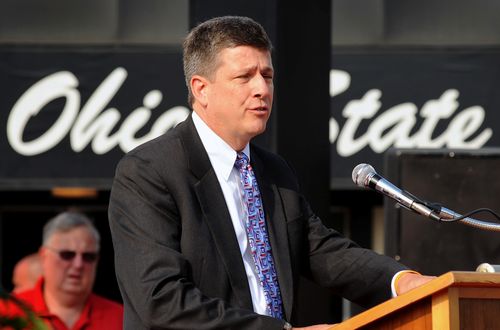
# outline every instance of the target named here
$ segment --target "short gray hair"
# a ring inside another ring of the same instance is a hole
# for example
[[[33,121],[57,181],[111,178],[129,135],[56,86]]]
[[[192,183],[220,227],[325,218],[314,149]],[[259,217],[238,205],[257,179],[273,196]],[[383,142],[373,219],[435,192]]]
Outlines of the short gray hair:
[[[52,218],[46,223],[43,229],[43,239],[42,244],[46,245],[50,239],[55,233],[60,232],[67,232],[75,228],[82,227],[86,227],[94,237],[97,245],[98,251],[100,247],[100,235],[98,231],[89,218],[83,214],[75,212],[63,212]]]
[[[238,16],[224,16],[210,19],[200,24],[191,30],[184,41],[183,46],[183,52],[184,72],[186,83],[188,90],[188,102],[192,106],[194,100],[191,89],[190,82],[193,75],[200,75],[210,79],[218,65],[217,56],[222,49],[240,46],[249,46],[264,50],[271,52],[272,46],[270,39],[262,26],[251,18]]]

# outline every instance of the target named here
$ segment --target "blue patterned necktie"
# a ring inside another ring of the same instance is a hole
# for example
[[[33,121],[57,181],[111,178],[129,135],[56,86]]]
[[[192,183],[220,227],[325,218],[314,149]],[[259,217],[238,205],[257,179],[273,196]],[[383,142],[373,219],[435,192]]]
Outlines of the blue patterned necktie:
[[[238,153],[235,165],[239,171],[244,193],[244,202],[247,208],[246,231],[248,240],[252,255],[256,268],[256,272],[263,288],[267,305],[267,314],[276,318],[283,319],[282,301],[271,249],[266,227],[265,216],[261,197],[254,173],[248,158],[243,152]]]

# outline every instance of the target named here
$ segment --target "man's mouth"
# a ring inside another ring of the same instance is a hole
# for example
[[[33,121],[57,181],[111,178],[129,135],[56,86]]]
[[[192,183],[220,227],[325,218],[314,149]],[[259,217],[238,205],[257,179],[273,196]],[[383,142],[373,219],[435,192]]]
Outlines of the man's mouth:
[[[266,106],[262,107],[258,107],[252,108],[250,110],[256,111],[260,111],[263,112],[268,111],[268,107],[264,107]]]

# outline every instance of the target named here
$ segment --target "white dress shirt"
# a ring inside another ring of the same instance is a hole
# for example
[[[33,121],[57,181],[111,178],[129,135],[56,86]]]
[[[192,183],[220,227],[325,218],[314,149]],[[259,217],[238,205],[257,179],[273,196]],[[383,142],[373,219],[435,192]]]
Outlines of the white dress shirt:
[[[248,281],[254,311],[265,316],[267,306],[263,289],[255,271],[255,266],[248,242],[247,238],[245,225],[246,219],[245,205],[243,199],[243,189],[241,184],[239,170],[234,166],[237,156],[237,152],[231,148],[228,144],[209,128],[203,120],[194,111],[192,116],[195,127],[208,154],[212,167],[213,167],[222,190],[234,228]],[[248,144],[243,151],[250,160],[250,149]]]

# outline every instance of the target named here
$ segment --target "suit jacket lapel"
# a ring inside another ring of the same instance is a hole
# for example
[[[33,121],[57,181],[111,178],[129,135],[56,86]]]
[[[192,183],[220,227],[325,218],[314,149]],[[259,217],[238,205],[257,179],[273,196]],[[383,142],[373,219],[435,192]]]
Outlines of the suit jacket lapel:
[[[292,271],[288,241],[286,221],[278,190],[275,184],[272,183],[273,179],[266,176],[265,167],[257,152],[252,149],[251,154],[251,161],[257,180],[262,197],[266,216],[266,221],[270,239],[274,260],[279,282],[286,319],[289,321],[292,313],[293,297],[293,282]]]
[[[210,161],[192,121],[191,115],[189,116],[184,127],[180,131],[181,139],[185,149],[188,160],[188,166],[199,181],[195,183],[194,188],[203,213],[204,218],[207,222],[216,245],[217,251],[221,256],[221,260],[223,261],[235,295],[241,303],[241,307],[249,309],[253,309],[249,287],[239,247],[226,203],[216,175],[211,165]]]

